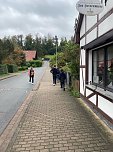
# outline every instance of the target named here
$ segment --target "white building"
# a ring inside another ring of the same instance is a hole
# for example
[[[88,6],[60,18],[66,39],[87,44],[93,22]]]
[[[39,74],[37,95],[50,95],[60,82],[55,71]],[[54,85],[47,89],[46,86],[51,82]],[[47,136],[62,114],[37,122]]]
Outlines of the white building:
[[[113,0],[103,0],[104,6],[104,10],[99,15],[93,16],[88,16],[81,14],[79,14],[79,16],[75,23],[75,41],[76,43],[80,43],[81,50],[80,55],[80,91],[81,97],[92,105],[96,109],[104,115],[107,119],[113,123]]]

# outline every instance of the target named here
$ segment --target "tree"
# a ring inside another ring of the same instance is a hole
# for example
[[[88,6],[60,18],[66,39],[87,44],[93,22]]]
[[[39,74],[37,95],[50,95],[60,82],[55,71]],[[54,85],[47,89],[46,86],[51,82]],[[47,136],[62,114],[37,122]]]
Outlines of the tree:
[[[52,52],[54,49],[53,40],[49,38],[46,44],[46,48],[47,54],[52,54]],[[53,54],[54,54],[54,53],[53,52]]]
[[[25,59],[25,55],[22,50],[15,50],[12,57],[15,62],[16,65],[20,66],[25,65],[26,60]]]
[[[41,37],[36,36],[35,40],[34,41],[34,49],[36,50],[39,57],[43,56],[42,43],[41,45],[42,41]]]
[[[19,35],[17,36],[17,40],[18,46],[20,46],[23,50],[23,35]]]
[[[65,46],[65,55],[64,53],[66,61],[68,65],[71,70],[71,72],[72,76],[76,78],[77,79],[79,79],[79,52],[80,50],[79,45],[75,44],[71,41],[69,41]]]
[[[33,39],[31,34],[30,34],[25,37],[24,48],[26,50],[32,50],[34,48],[33,43]]]
[[[2,62],[6,55],[6,52],[3,48],[3,43],[1,39],[0,40],[0,64],[2,64]]]
[[[5,37],[2,41],[3,41],[3,48],[7,53],[7,55],[11,55],[9,54],[13,53],[14,49],[14,46],[10,39]]]

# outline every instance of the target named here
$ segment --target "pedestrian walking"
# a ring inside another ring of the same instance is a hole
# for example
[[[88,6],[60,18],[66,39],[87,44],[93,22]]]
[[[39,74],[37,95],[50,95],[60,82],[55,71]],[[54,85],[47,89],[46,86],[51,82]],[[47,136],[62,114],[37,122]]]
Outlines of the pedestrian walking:
[[[53,77],[53,84],[55,87],[56,83],[57,71],[57,69],[55,65],[54,66],[50,71],[52,73]]]
[[[59,83],[60,71],[59,67],[58,69],[57,67],[57,73],[56,77],[57,83]]]
[[[34,81],[34,70],[32,66],[29,71],[29,83],[30,81],[33,85]]]
[[[60,83],[61,89],[62,87],[65,92],[65,87],[66,75],[64,71],[63,70],[62,68],[60,74],[59,80],[60,78]]]

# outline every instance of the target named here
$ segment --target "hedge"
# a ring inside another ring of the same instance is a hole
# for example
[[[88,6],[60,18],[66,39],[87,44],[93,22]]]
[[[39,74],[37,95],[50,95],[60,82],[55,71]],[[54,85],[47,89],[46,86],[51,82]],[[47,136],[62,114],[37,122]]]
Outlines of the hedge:
[[[42,61],[38,60],[32,60],[34,61],[30,61],[25,64],[29,67],[41,67],[42,65]]]
[[[29,68],[26,66],[21,66],[23,67],[18,67],[19,72],[20,71],[27,70]]]
[[[8,72],[8,70],[7,65],[3,64],[5,65],[0,65],[0,74],[7,74]]]
[[[11,64],[7,64],[8,72],[11,73],[18,72],[18,68],[17,65]]]

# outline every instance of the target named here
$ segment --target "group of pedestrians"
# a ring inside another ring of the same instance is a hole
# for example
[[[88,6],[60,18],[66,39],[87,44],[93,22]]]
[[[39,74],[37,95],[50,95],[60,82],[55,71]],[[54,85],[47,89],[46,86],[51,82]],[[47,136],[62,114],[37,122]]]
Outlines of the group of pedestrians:
[[[63,69],[59,70],[60,69],[56,68],[55,64],[54,67],[49,71],[52,73],[53,77],[53,85],[55,86],[58,79],[60,82],[60,87],[63,88],[64,92],[65,90],[65,86],[66,78],[66,74]]]
[[[60,82],[60,87],[63,88],[64,92],[65,90],[65,85],[66,79],[66,75],[63,69],[59,70],[59,68],[56,68],[55,64],[54,67],[49,71],[52,73],[53,77],[53,85],[55,86],[57,82],[61,81]],[[35,84],[34,83],[34,70],[32,66],[28,71],[29,79],[29,83]]]

